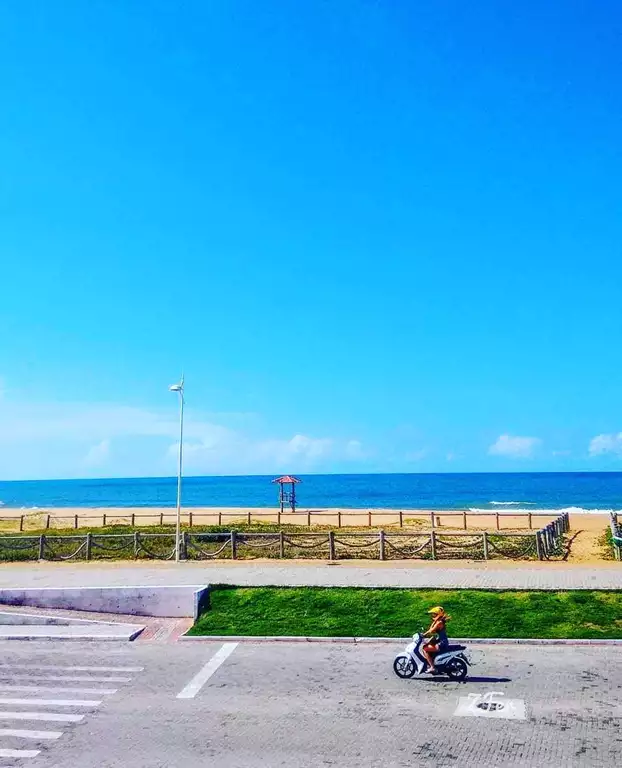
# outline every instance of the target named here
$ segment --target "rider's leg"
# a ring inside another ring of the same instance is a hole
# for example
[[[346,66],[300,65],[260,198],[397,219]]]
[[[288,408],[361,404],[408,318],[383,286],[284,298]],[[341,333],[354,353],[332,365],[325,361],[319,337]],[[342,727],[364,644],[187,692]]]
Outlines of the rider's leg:
[[[427,645],[422,647],[422,653],[424,657],[428,663],[429,667],[429,672],[435,672],[434,657],[436,651],[436,647],[432,645]]]

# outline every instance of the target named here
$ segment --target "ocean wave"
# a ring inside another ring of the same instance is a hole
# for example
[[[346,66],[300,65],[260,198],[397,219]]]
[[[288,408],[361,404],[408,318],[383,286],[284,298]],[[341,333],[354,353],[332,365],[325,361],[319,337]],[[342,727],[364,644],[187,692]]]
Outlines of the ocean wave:
[[[472,513],[491,514],[496,514],[496,513],[509,515],[516,514],[549,514],[552,516],[559,515],[563,513],[574,514],[608,515],[613,513],[621,514],[622,510],[606,509],[591,509],[580,507],[567,507],[550,509],[529,507],[529,508],[512,507],[512,509],[504,509],[493,510],[486,508],[468,508],[467,511]]]
[[[490,501],[489,504],[496,506],[508,506],[529,505],[535,505],[535,502],[511,501]]]

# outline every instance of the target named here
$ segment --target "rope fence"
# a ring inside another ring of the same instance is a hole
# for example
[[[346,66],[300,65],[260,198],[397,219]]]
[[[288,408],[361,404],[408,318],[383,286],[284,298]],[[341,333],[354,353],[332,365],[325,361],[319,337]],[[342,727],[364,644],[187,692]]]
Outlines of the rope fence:
[[[520,532],[482,532],[454,531],[402,532],[381,530],[372,532],[301,532],[251,533],[235,531],[214,533],[183,531],[180,540],[180,559],[189,560],[268,558],[359,559],[424,559],[431,560],[454,559],[531,559],[548,560],[563,554],[565,535],[569,530],[569,515],[564,513],[538,531]],[[175,535],[171,533],[143,533],[136,531],[128,534],[87,533],[83,535],[0,536],[0,561],[31,560],[71,560],[82,561],[116,559],[147,559],[170,560],[175,557]],[[619,533],[616,520],[615,540]]]

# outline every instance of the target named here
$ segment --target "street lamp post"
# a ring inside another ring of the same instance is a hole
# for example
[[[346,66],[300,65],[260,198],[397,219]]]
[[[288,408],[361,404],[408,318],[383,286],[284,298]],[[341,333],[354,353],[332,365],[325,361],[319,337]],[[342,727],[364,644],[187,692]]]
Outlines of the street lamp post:
[[[169,387],[170,391],[179,393],[180,413],[180,429],[179,440],[178,463],[177,494],[176,527],[175,556],[175,561],[179,563],[180,559],[181,525],[181,498],[182,476],[183,438],[184,397],[184,378],[183,374],[180,382]]]

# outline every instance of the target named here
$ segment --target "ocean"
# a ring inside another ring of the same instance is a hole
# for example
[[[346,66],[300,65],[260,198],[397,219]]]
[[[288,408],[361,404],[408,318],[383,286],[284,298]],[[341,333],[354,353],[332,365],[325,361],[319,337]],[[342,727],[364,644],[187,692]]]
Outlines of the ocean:
[[[306,508],[373,508],[396,509],[532,511],[561,509],[596,513],[622,509],[622,472],[586,473],[518,473],[301,475],[297,493],[300,506]],[[29,509],[57,507],[174,507],[176,502],[176,478],[16,481],[0,481],[0,503],[5,507]],[[277,489],[271,476],[230,477],[186,477],[183,482],[183,507],[276,507]]]

